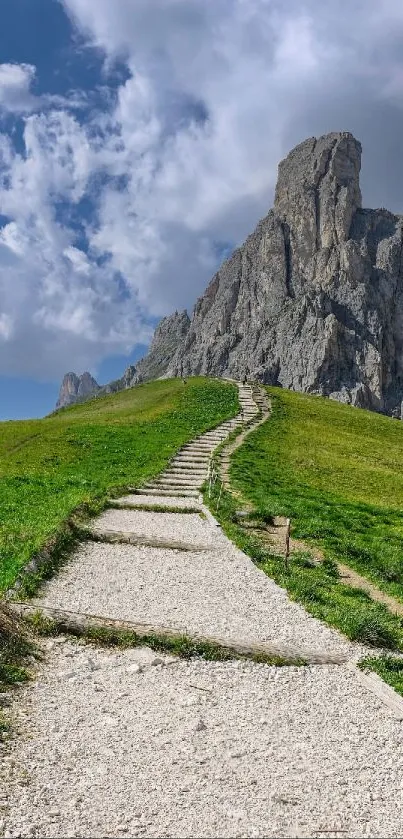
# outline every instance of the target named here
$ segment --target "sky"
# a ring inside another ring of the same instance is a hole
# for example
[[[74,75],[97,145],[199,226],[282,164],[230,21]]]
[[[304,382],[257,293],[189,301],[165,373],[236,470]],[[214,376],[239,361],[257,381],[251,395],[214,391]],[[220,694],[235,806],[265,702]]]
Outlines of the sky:
[[[141,356],[159,319],[174,310],[192,307],[223,258],[248,235],[272,204],[278,163],[298,141],[332,131],[352,131],[363,145],[362,188],[364,205],[403,212],[403,2],[397,0],[233,0],[0,0],[0,420],[44,415],[53,408],[64,372],[89,370],[101,384],[122,374],[126,366]]]

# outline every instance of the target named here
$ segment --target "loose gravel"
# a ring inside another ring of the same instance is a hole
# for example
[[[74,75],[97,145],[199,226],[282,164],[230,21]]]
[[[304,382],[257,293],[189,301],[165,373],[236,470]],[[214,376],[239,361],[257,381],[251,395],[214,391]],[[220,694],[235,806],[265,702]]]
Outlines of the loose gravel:
[[[175,496],[162,496],[160,497],[152,495],[142,494],[130,494],[117,500],[122,504],[129,504],[141,506],[171,507],[180,508],[196,508],[201,511],[202,509],[202,504],[196,499],[192,499]]]
[[[176,660],[141,649],[116,652],[67,643],[50,643],[48,666],[42,666],[36,683],[25,690],[17,712],[20,735],[12,742],[10,752],[3,757],[0,773],[5,779],[1,802],[4,835],[8,837],[342,837],[401,837],[402,814],[403,728],[359,682],[355,673],[336,667],[278,669],[244,662],[218,663]]]
[[[135,620],[166,625],[192,632],[250,641],[269,640],[305,648],[331,652],[356,652],[356,646],[340,635],[312,617],[298,604],[289,600],[287,593],[254,566],[251,560],[229,542],[219,529],[211,530],[216,533],[217,546],[214,551],[191,552],[116,544],[87,543],[82,546],[73,560],[47,584],[42,597],[34,601],[41,605],[126,620]]]
[[[165,540],[182,541],[192,545],[201,546],[212,546],[214,542],[215,532],[208,521],[204,519],[197,513],[187,514],[130,510],[124,509],[109,509],[97,518],[92,529],[102,534],[104,530],[130,532],[137,536],[146,537],[157,536]]]

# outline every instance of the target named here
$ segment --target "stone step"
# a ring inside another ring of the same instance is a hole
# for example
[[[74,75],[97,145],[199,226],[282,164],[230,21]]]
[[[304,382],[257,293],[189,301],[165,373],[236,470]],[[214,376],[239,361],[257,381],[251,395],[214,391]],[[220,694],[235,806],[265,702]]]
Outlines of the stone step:
[[[186,495],[187,493],[191,492],[195,493],[195,497],[200,495],[201,491],[201,485],[199,486],[194,484],[190,485],[186,485],[173,483],[161,483],[160,485],[156,485],[152,487],[144,488],[148,491],[153,489],[159,492],[164,492],[169,495],[173,493],[174,494]]]
[[[179,496],[199,498],[200,494],[200,488],[192,486],[193,487],[189,487],[173,484],[162,484],[160,485],[153,485],[144,487],[144,491],[148,494],[165,495],[177,495]]]
[[[207,475],[207,470],[201,473],[187,472],[183,472],[180,470],[176,472],[172,471],[161,474],[161,480],[174,480],[182,483],[183,482],[196,482],[200,483],[204,481],[204,480]]]
[[[185,454],[191,451],[199,454],[202,456],[207,456],[209,451],[215,448],[217,444],[207,441],[203,441],[199,442],[195,442],[188,444],[182,448],[178,454]]]
[[[146,485],[139,489],[131,489],[131,494],[154,496],[157,498],[163,498],[167,496],[182,498],[199,499],[200,497],[200,492],[196,490],[177,490],[173,488],[165,488]]]
[[[162,473],[153,480],[153,482],[163,482],[172,480],[178,482],[197,481],[201,482],[204,478],[203,476],[207,474],[207,470],[203,473],[194,473],[188,472],[188,473],[180,471],[171,473],[173,472],[167,471]]]
[[[181,468],[183,466],[184,468],[188,467],[203,468],[208,468],[208,463],[209,465],[210,458],[202,459],[189,457],[181,459],[177,458],[171,462],[171,465],[177,467]]]
[[[175,475],[177,477],[198,476],[202,476],[208,473],[208,466],[200,468],[194,467],[188,464],[184,466],[178,466],[172,463],[170,470],[163,473],[165,476],[169,474]]]
[[[183,480],[178,479],[180,478],[166,478],[165,476],[161,476],[161,479],[156,481],[150,486],[154,486],[154,488],[163,487],[161,486],[167,487],[171,486],[178,487],[182,487],[186,489],[195,489],[198,487],[200,487],[203,482],[202,480],[198,480],[190,481],[189,479]]]
[[[197,447],[186,449],[184,453],[191,455],[204,455],[210,457],[213,453],[217,446],[210,446],[208,447]]]
[[[193,552],[209,550],[210,544],[189,542],[179,539],[164,538],[163,536],[153,535],[149,536],[135,533],[131,531],[122,531],[97,528],[89,528],[88,533],[92,541],[103,541],[112,544],[127,544],[142,547],[151,547],[172,550],[177,550]]]
[[[203,472],[208,468],[208,461],[204,462],[195,462],[191,460],[181,461],[175,460],[171,462],[170,467],[172,469],[186,470],[190,471],[191,470]]]
[[[183,511],[184,514],[201,512],[203,508],[201,502],[194,498],[173,497],[168,495],[163,497],[156,495],[151,497],[147,494],[140,494],[135,496],[131,495],[116,499],[111,499],[108,503],[110,507],[117,508],[123,508],[137,510],[148,510],[152,511],[161,508],[161,512],[172,512]]]
[[[216,438],[209,438],[209,439],[204,442],[206,442],[210,444],[214,447],[216,447],[220,445],[228,438],[228,435],[224,435],[224,436]]]
[[[197,460],[201,462],[201,463],[208,462],[209,458],[209,454],[204,452],[204,451],[200,453],[196,454],[190,454],[188,450],[184,451],[180,451],[175,457],[175,459],[180,460],[184,459]]]
[[[194,469],[202,471],[208,468],[210,458],[203,461],[191,458],[187,458],[182,460],[176,459],[171,461],[170,468],[189,469]]]
[[[161,477],[161,481],[164,485],[171,484],[171,481],[176,487],[177,485],[198,488],[200,488],[207,479],[208,477],[207,473],[201,476],[175,476],[177,475],[163,476]]]
[[[180,451],[188,451],[190,450],[195,451],[199,451],[205,453],[210,450],[212,450],[215,446],[211,442],[207,441],[196,441],[188,444]]]

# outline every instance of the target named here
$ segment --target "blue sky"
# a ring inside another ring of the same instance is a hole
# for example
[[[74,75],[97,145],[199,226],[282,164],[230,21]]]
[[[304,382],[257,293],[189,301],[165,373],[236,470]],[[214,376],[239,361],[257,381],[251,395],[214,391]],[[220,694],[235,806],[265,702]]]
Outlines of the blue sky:
[[[364,203],[402,212],[403,7],[400,0],[333,0],[319,5],[315,0],[155,0],[0,0],[0,419],[43,415],[52,409],[64,372],[90,370],[101,383],[116,377],[142,354],[160,317],[176,309],[191,308],[222,259],[243,239],[271,206],[278,162],[298,141],[333,130],[351,130],[363,143],[362,183]]]

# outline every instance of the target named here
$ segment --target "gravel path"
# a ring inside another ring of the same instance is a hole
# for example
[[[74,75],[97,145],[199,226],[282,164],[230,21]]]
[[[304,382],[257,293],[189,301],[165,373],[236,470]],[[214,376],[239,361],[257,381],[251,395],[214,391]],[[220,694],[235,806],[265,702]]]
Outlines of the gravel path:
[[[122,509],[109,509],[98,517],[92,528],[100,534],[104,531],[123,531],[132,533],[138,536],[157,536],[167,540],[177,540],[200,546],[213,546],[216,534],[210,522],[202,518],[199,513],[188,514],[160,512],[153,512]]]
[[[402,816],[401,783],[403,764],[403,732],[401,724],[390,718],[385,707],[362,687],[353,671],[332,667],[278,669],[249,663],[217,663],[174,661],[143,649],[118,653],[66,643],[55,645],[33,686],[26,689],[17,714],[21,735],[14,741],[0,771],[6,779],[2,800],[5,836],[64,837],[343,837],[401,837]]]
[[[37,679],[22,690],[15,708],[17,735],[6,747],[0,763],[0,836],[9,837],[278,837],[400,837],[402,830],[403,725],[360,679],[356,670],[343,666],[289,667],[275,668],[244,661],[220,663],[181,660],[154,653],[145,647],[120,651],[96,648],[60,637],[45,643],[46,659],[38,668]],[[168,625],[184,630],[248,641],[272,641],[319,651],[357,655],[361,649],[310,616],[228,541],[196,493],[185,498],[185,480],[172,465],[148,488],[120,499],[145,506],[198,506],[205,514],[110,508],[94,524],[97,530],[130,531],[138,536],[204,545],[205,550],[178,550],[87,541],[37,599],[38,604],[107,617]],[[241,388],[242,408],[249,419],[255,409],[249,387]],[[197,457],[198,441],[187,445],[187,458]],[[207,475],[207,466],[195,483]]]
[[[192,508],[202,511],[202,503],[196,499],[191,499],[178,496],[158,496],[143,494],[138,494],[136,495],[130,494],[116,500],[122,504],[128,504],[140,506],[159,507]]]
[[[254,566],[251,560],[229,543],[220,532],[215,535],[221,546],[213,551],[190,552],[124,545],[93,543],[83,545],[74,559],[46,587],[44,596],[34,601],[41,605],[116,618],[156,623],[196,632],[252,641],[268,640],[331,652],[354,652],[357,648],[340,635],[312,617],[298,604],[289,599],[287,593]],[[182,528],[177,535],[186,538]]]

